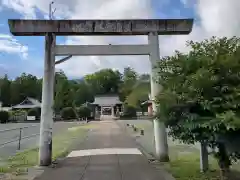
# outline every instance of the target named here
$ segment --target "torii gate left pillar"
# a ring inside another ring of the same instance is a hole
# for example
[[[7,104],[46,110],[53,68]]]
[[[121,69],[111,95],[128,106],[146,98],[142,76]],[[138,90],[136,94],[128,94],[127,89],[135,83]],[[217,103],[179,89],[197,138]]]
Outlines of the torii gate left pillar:
[[[49,33],[48,32],[45,36],[45,51],[44,66],[44,70],[42,88],[42,100],[41,115],[40,130],[39,151],[39,164],[42,166],[46,166],[52,163],[52,144],[53,122],[53,111],[54,97],[54,93],[55,65],[55,56],[54,51],[56,40],[55,34]]]
[[[149,55],[152,67],[151,78],[151,95],[153,102],[153,110],[156,115],[158,109],[154,100],[161,89],[161,86],[153,80],[157,74],[157,70],[155,67],[160,59],[159,52],[158,35],[165,35],[188,34],[192,31],[193,19],[151,19],[140,19],[138,20],[9,20],[9,25],[11,33],[18,36],[45,36],[45,58],[43,84],[41,121],[40,134],[40,153],[39,151],[40,166],[46,166],[51,164],[52,158],[52,147],[53,109],[53,92],[55,68],[55,56],[74,55],[86,56],[99,55]],[[97,45],[87,46],[89,45],[73,46],[55,45],[55,40],[57,35],[63,36],[68,35],[137,35],[147,35],[149,40],[148,44],[136,45]],[[168,161],[168,149],[166,131],[164,124],[157,119],[153,119],[155,146],[157,158],[161,161]]]

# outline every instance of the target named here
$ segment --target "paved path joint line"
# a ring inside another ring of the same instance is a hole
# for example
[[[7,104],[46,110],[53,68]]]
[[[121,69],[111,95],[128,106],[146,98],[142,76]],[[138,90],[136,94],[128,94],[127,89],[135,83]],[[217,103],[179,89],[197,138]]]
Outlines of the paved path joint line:
[[[142,155],[142,153],[136,148],[104,148],[102,149],[91,149],[83,150],[73,151],[66,157],[77,157],[86,156],[103,155],[120,154],[137,155]]]

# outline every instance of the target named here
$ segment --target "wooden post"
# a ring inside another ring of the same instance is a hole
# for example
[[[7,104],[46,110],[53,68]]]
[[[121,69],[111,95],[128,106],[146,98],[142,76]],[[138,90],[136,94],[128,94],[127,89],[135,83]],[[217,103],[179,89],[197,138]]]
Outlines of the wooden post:
[[[201,172],[205,172],[209,169],[208,156],[208,152],[207,148],[206,143],[202,143],[204,142],[200,143],[200,168]]]

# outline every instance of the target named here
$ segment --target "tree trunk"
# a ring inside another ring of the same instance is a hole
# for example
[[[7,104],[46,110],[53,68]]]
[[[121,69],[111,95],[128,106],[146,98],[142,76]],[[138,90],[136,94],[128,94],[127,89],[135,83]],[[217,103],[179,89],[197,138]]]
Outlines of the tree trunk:
[[[220,169],[220,174],[221,180],[230,180],[230,167],[231,163],[228,155],[224,144],[223,143],[219,143],[218,148],[219,152],[218,153],[218,162]]]

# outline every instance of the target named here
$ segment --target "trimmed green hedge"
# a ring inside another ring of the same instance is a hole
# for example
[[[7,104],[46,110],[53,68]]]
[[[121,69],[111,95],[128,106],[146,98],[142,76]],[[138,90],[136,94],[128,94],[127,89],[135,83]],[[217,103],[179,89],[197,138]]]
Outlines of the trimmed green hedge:
[[[87,118],[91,116],[91,109],[85,106],[82,106],[78,108],[77,111],[79,117],[82,118]]]
[[[137,117],[137,112],[135,107],[128,105],[127,104],[124,108],[124,111],[122,116],[120,117],[123,118],[133,118]]]
[[[0,123],[7,123],[9,120],[9,113],[6,111],[0,111]]]
[[[38,118],[41,116],[41,109],[39,108],[33,108],[28,111],[28,116],[34,116]]]
[[[72,107],[66,107],[62,109],[61,112],[61,117],[65,120],[76,119],[76,115]]]

